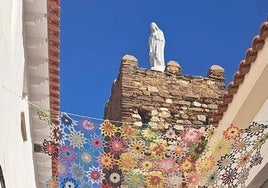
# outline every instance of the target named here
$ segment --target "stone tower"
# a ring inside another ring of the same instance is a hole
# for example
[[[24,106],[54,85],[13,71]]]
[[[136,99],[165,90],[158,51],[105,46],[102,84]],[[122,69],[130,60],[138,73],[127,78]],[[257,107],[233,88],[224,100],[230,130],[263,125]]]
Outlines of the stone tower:
[[[216,65],[211,66],[206,77],[196,76],[182,75],[180,65],[174,61],[167,63],[165,71],[161,72],[139,68],[137,60],[134,56],[126,55],[122,59],[119,74],[117,78],[113,83],[110,98],[105,107],[104,118],[109,120],[126,122],[138,125],[149,122],[154,124],[164,121],[171,124],[196,125],[206,125],[221,101],[224,92],[225,84],[225,80],[224,69]]]

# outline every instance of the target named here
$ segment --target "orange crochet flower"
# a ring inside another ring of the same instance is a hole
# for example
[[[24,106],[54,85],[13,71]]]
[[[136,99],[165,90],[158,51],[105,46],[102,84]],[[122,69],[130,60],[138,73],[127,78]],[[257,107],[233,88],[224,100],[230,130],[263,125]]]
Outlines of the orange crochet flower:
[[[242,132],[242,130],[241,130],[237,127],[232,124],[231,125],[228,129],[223,132],[223,134],[224,138],[230,140],[230,139],[234,139],[238,137],[239,137]]]
[[[116,131],[116,129],[115,125],[114,125],[108,120],[104,120],[103,124],[102,122],[101,130],[103,135],[106,136],[110,136],[110,137],[114,135]]]

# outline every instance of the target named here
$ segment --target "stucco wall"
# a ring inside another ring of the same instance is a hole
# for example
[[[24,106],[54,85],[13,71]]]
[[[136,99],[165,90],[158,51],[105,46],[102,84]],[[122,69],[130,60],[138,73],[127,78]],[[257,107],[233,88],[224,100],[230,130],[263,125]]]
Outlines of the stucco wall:
[[[247,180],[246,184],[248,188],[255,188],[260,187],[264,188],[268,187],[268,175],[267,177],[268,171],[268,165],[267,167],[268,161],[268,151],[267,153],[268,147],[268,142],[266,141],[263,145],[261,149],[261,155],[263,158],[262,163],[259,165],[252,168],[249,174],[249,178]],[[268,102],[268,97],[262,106],[259,110],[254,118],[254,121],[259,122],[264,122],[266,125],[268,122],[267,122]]]
[[[25,187],[29,188],[36,187],[35,182],[32,145],[30,132],[29,115],[29,107],[27,103],[15,95],[22,95],[23,88],[24,68],[25,65],[23,39],[23,25],[22,21],[23,9],[23,0],[0,0],[0,70],[0,120],[1,124],[0,137],[0,165],[2,166],[5,182],[7,188],[20,188]],[[25,117],[27,136],[28,140],[24,142],[22,138],[21,129],[21,112],[25,112]],[[9,91],[13,92],[15,93],[10,93]]]

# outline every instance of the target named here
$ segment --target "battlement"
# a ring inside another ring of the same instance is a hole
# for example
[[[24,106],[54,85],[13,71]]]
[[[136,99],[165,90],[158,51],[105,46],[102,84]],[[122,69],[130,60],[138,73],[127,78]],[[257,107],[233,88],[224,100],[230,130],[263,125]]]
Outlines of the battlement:
[[[110,98],[106,105],[104,118],[117,121],[130,122],[140,126],[147,118],[151,124],[163,121],[174,124],[186,124],[203,125],[208,124],[209,119],[213,116],[213,114],[222,98],[225,87],[225,76],[224,69],[217,65],[210,66],[206,77],[198,76],[182,75],[182,68],[177,62],[173,61],[168,62],[164,72],[160,72],[156,71],[139,68],[137,59],[133,56],[125,55],[122,59],[118,77],[113,84]]]

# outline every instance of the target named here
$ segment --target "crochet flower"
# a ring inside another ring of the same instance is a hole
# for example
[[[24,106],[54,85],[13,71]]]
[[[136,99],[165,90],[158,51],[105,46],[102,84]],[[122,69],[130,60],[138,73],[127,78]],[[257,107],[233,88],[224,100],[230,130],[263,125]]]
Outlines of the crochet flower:
[[[182,187],[183,179],[182,175],[180,173],[176,172],[174,173],[168,173],[167,175],[166,184],[170,187],[177,188]]]
[[[65,178],[62,183],[62,187],[65,188],[78,188],[78,186],[76,182],[73,178]]]
[[[227,128],[228,129],[224,131],[223,134],[224,138],[229,140],[234,139],[235,139],[241,135],[242,131],[243,130],[241,130],[237,127],[232,124],[231,125],[231,126]]]
[[[75,125],[75,121],[70,118],[66,113],[61,113],[60,117],[60,121],[63,126],[66,127],[64,126],[68,127],[73,126]]]
[[[121,128],[120,126],[119,132],[120,130],[121,135],[123,138],[128,140],[132,138],[135,138],[138,134],[138,130],[133,128],[132,126],[127,124],[123,124]]]
[[[157,171],[152,171],[151,173],[150,171],[146,177],[146,187],[149,188],[163,188],[165,183],[165,179],[162,174],[161,172]]]
[[[50,140],[56,144],[59,144],[61,140],[61,138],[60,127],[58,126],[51,126],[50,136]]]
[[[180,135],[183,141],[190,145],[192,145],[192,144],[197,142],[200,141],[200,140],[203,135],[200,131],[192,127],[189,127],[187,128],[180,133]]]
[[[95,134],[94,134],[90,137],[89,141],[90,145],[94,148],[92,148],[95,152],[95,150],[100,151],[102,151],[104,147],[104,141],[102,137]]]
[[[72,130],[68,136],[69,142],[70,140],[70,145],[79,149],[81,149],[86,142],[86,140],[83,133],[80,131],[78,131]]]
[[[256,136],[260,136],[258,135],[262,134],[266,127],[264,126],[266,125],[255,123],[257,122],[253,122],[249,127],[245,129],[245,131],[247,135],[247,136],[251,137]]]
[[[253,168],[251,167],[256,166],[260,164],[261,164],[261,163],[263,159],[263,157],[261,155],[260,150],[255,151],[257,152],[252,156],[250,163],[251,161],[250,167]]]
[[[56,158],[58,155],[59,150],[57,145],[52,142],[53,141],[48,141],[45,139],[43,143],[43,146],[44,152],[53,158]]]
[[[159,161],[158,164],[158,168],[159,168],[161,172],[168,173],[173,172],[177,167],[177,165],[174,159],[170,157],[166,157],[168,158],[165,158]]]
[[[144,154],[146,148],[145,143],[143,140],[131,140],[129,144],[128,151],[130,152],[137,157],[142,157]]]
[[[106,180],[108,185],[111,185],[111,187],[120,187],[123,180],[122,173],[118,168],[114,167],[114,168],[110,170],[105,172],[105,180]]]
[[[104,136],[108,136],[110,137],[114,135],[117,129],[116,129],[115,125],[114,125],[108,120],[104,120],[104,121],[101,125],[101,129],[102,133]]]
[[[211,172],[205,175],[204,179],[204,183],[205,181],[207,186],[205,187],[216,187],[218,180],[217,182],[218,175],[216,171],[212,172]]]
[[[235,160],[234,155],[232,154],[227,154],[223,156],[218,161],[217,163],[219,170],[227,169],[227,168],[231,167]]]
[[[127,146],[124,140],[120,137],[117,137],[115,136],[111,138],[111,139],[108,143],[109,151],[113,154],[120,154],[124,152]]]
[[[91,167],[88,173],[88,176],[91,181],[91,183],[97,183],[97,184],[101,183],[104,177],[104,174],[102,173],[102,169],[98,167],[94,167],[93,165],[92,169]]]
[[[247,152],[243,154],[238,158],[238,167],[245,167],[249,164],[251,157],[251,152]]]
[[[77,158],[80,164],[84,166],[84,167],[88,167],[92,166],[95,161],[95,157],[91,151],[83,149],[84,150],[80,150],[77,154]]]
[[[180,170],[183,172],[188,172],[194,169],[194,162],[190,159],[186,158],[181,164],[180,166]]]
[[[128,173],[124,179],[128,186],[128,188],[135,188],[140,187],[142,186],[144,182],[144,178],[143,174],[142,174],[138,172],[131,172],[129,173]]]
[[[196,164],[196,166],[199,172],[202,173],[211,171],[215,166],[215,161],[213,157],[214,156],[209,156],[211,157],[202,157]]]
[[[232,148],[234,152],[242,152],[247,150],[247,148],[248,150],[250,145],[251,145],[248,139],[242,138],[236,140],[235,141],[232,145]]]
[[[114,155],[110,153],[103,152],[99,157],[98,160],[99,164],[103,167],[101,168],[107,169],[111,169],[115,163]]]
[[[254,142],[254,148],[256,149],[260,149],[263,144],[265,143],[268,138],[268,134],[266,134],[258,136],[256,140]]]
[[[199,185],[200,181],[200,176],[196,173],[193,172],[186,175],[186,177],[185,183],[186,183],[188,188],[195,188]]]
[[[53,177],[47,181],[46,182],[46,187],[49,188],[58,188],[59,186],[59,180],[57,178]]]
[[[141,127],[140,133],[142,137],[145,141],[150,141],[150,142],[155,140],[158,136],[157,132],[148,125],[146,127],[145,125],[142,129]]]
[[[209,126],[205,132],[205,136],[207,139],[211,139],[216,135],[217,129],[215,127],[211,126]]]
[[[170,145],[168,147],[168,151],[167,155],[171,157],[176,160],[179,160],[185,157],[186,155],[187,152],[188,154],[188,148],[186,144],[187,143],[181,142],[176,143],[178,144]]]
[[[198,158],[202,155],[208,150],[207,143],[206,141],[202,141],[198,143],[196,143],[190,147],[190,153],[193,157],[194,158]]]
[[[173,128],[175,127],[169,126],[167,130],[166,128],[162,134],[162,136],[165,140],[169,141],[173,141],[177,139],[178,138],[177,133],[177,131]]]
[[[73,162],[75,158],[76,155],[73,148],[70,146],[64,145],[60,147],[60,158],[64,161]]]
[[[85,174],[84,173],[83,167],[77,164],[73,163],[71,166],[70,171],[72,175],[72,177],[78,180],[82,180]]]
[[[244,168],[241,170],[242,171],[238,173],[238,185],[241,185],[241,187],[246,187],[245,184],[246,180],[248,179],[250,168]]]
[[[152,155],[155,159],[160,159],[164,157],[167,152],[167,143],[163,140],[159,139],[159,140],[154,141],[156,142],[151,142],[150,145],[149,149]]]
[[[78,123],[79,127],[80,126],[82,131],[86,133],[93,133],[98,129],[97,125],[91,122],[89,118],[86,117],[84,118],[79,122]]]
[[[155,162],[154,164],[155,159],[154,161],[151,157],[148,156],[140,159],[139,158],[138,166],[140,170],[145,171],[149,171],[154,169],[155,167]]]
[[[231,150],[231,145],[229,141],[229,140],[222,139],[214,143],[211,147],[213,149],[211,149],[213,153],[214,156],[219,157],[220,157],[230,152]]]
[[[234,185],[234,181],[236,181],[238,177],[237,169],[235,168],[229,168],[224,172],[226,173],[222,174],[221,179],[223,181],[223,185],[227,185],[229,186]]]
[[[130,153],[125,153],[121,154],[118,162],[119,166],[119,168],[123,171],[130,171],[134,169],[137,165],[137,161],[135,157]]]

